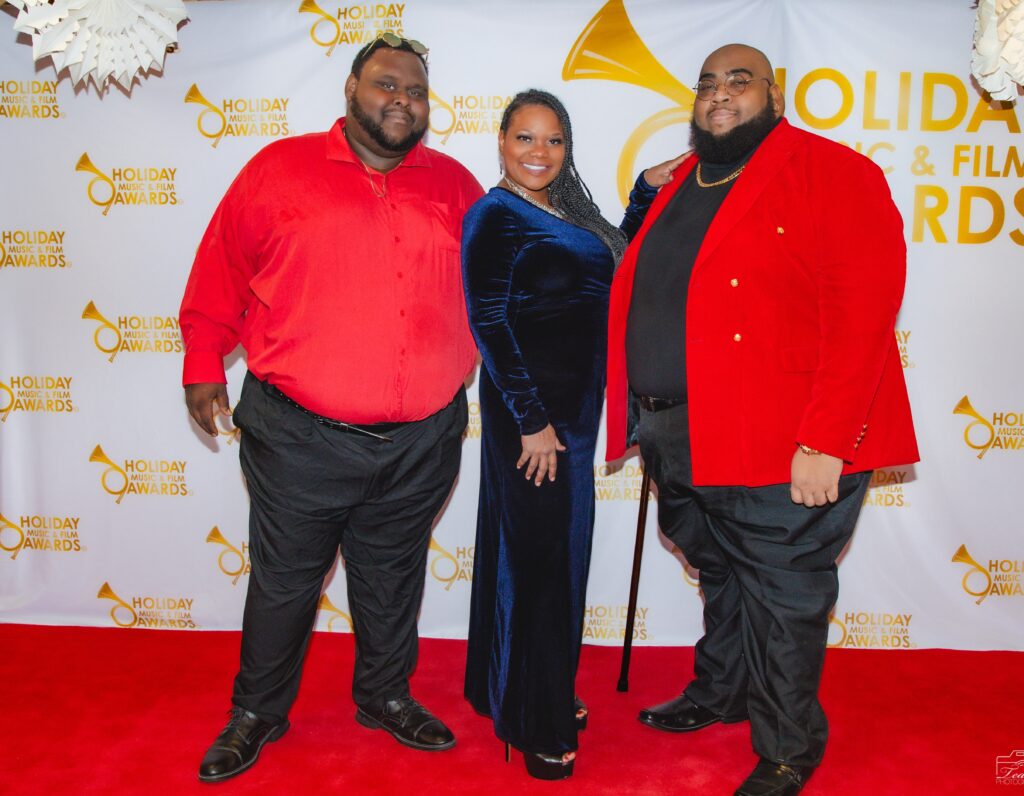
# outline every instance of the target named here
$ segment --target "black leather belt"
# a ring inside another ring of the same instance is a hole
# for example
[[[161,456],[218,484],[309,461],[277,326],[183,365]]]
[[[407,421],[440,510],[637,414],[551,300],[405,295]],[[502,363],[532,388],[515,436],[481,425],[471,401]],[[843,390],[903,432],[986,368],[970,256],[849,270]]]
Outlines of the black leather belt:
[[[637,397],[642,408],[650,412],[656,412],[687,403],[686,399],[668,399],[639,395]]]
[[[393,442],[393,438],[385,436],[408,424],[407,422],[397,422],[370,424],[351,424],[325,417],[309,410],[286,395],[275,386],[266,382],[262,382],[269,394],[300,410],[322,425],[346,433],[365,435],[389,443]]]

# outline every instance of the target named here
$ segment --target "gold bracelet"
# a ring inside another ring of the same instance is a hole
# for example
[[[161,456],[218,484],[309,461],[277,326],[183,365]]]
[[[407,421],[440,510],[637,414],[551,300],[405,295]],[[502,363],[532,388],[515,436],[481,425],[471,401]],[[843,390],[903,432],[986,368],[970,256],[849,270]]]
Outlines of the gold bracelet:
[[[811,456],[819,455],[822,453],[820,451],[800,443],[798,443],[798,448],[803,454]]]

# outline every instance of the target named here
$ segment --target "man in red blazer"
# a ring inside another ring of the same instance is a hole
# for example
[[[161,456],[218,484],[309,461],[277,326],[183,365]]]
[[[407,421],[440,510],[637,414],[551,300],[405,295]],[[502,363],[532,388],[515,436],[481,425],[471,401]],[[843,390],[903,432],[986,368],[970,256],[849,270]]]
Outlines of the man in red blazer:
[[[658,488],[659,523],[701,575],[706,633],[696,646],[695,676],[680,697],[640,712],[640,721],[660,730],[685,733],[719,721],[750,720],[754,750],[763,758],[736,794],[796,794],[822,758],[828,726],[817,696],[831,610],[839,590],[835,562],[852,533],[873,468],[916,462],[918,453],[894,330],[906,278],[901,219],[879,167],[846,147],[790,126],[783,117],[784,99],[765,54],[745,45],[728,45],[709,55],[701,70],[691,128],[694,152],[656,199],[613,281],[609,325],[608,384],[608,460],[618,459],[635,440]]]

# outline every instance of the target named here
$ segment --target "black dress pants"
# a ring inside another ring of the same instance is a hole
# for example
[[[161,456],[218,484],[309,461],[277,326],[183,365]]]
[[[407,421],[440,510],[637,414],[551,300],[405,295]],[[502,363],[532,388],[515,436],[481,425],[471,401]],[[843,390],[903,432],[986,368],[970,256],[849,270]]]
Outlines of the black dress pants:
[[[771,761],[813,767],[820,762],[828,735],[828,723],[817,697],[827,640],[829,613],[839,593],[836,560],[852,534],[870,478],[870,472],[841,476],[838,502],[811,509],[791,501],[789,483],[758,487],[692,485],[688,407],[684,404],[654,413],[640,410],[639,447],[658,490],[658,516],[662,532],[680,548],[689,563],[699,570],[704,600],[705,633],[695,649],[695,678],[684,691],[693,702],[731,720],[750,719],[754,752]]]
[[[467,402],[462,388],[447,407],[424,420],[408,423],[389,433],[392,443],[327,427],[274,394],[249,373],[233,419],[242,430],[240,458],[250,497],[250,576],[244,612],[240,669],[234,684],[233,703],[274,723],[286,718],[297,693],[305,651],[312,632],[323,582],[341,547],[356,644],[353,696],[356,704],[373,710],[383,702],[408,694],[408,679],[417,661],[417,616],[421,603],[432,522],[449,494],[459,469],[462,434],[467,422]]]

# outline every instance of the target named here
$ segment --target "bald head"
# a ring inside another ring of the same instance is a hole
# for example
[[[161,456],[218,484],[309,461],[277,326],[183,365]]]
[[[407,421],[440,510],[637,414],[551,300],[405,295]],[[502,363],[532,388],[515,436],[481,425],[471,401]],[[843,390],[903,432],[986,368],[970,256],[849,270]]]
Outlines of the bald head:
[[[753,77],[773,77],[774,71],[768,58],[763,52],[748,45],[733,43],[722,46],[711,53],[706,59],[701,69],[701,77],[706,76],[713,77],[718,70],[714,67],[721,63],[740,63],[745,64],[747,69],[754,69]]]

